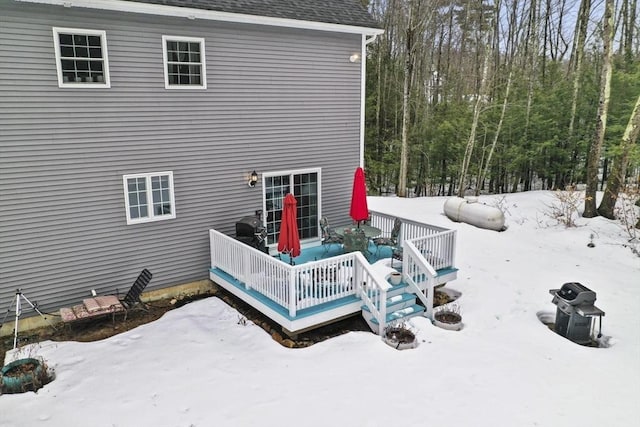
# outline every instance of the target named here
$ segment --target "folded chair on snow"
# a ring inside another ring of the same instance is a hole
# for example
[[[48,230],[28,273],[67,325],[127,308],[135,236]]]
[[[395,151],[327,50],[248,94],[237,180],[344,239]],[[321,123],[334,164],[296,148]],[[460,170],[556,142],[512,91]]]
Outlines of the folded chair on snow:
[[[146,310],[146,306],[140,299],[140,295],[149,283],[152,277],[152,273],[145,268],[140,274],[124,298],[121,299],[115,295],[96,296],[91,298],[84,299],[82,303],[71,307],[60,308],[60,315],[63,322],[68,323],[83,320],[93,319],[105,316],[111,314],[114,321],[115,319],[115,314],[121,312],[125,312],[125,321],[128,312],[139,307]]]

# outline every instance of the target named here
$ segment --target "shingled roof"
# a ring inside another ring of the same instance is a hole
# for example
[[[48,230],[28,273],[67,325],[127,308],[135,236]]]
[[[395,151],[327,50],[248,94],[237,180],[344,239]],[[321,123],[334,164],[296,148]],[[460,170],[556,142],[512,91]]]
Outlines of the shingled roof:
[[[153,4],[221,12],[234,13],[274,18],[281,18],[326,23],[371,28],[382,28],[379,24],[374,20],[359,0],[126,0],[132,2]]]

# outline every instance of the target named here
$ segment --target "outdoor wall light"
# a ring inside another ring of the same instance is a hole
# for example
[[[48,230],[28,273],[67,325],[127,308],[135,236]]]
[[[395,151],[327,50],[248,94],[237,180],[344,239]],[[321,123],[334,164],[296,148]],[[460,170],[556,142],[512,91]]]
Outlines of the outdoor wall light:
[[[361,57],[359,53],[354,53],[349,57],[349,61],[353,63],[359,62]]]
[[[249,187],[255,187],[255,186],[258,181],[258,175],[255,170],[250,174],[248,184]]]

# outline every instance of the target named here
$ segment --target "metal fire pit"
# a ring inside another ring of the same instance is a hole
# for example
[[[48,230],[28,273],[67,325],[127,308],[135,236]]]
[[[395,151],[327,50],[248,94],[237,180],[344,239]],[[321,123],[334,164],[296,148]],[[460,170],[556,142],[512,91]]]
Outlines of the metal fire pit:
[[[592,340],[592,321],[594,317],[600,318],[600,330],[597,337],[601,336],[602,317],[606,314],[594,305],[596,298],[596,293],[588,288],[577,282],[569,282],[562,285],[561,289],[552,289],[548,292],[554,296],[552,301],[557,307],[554,331],[555,332],[579,344],[589,344]]]

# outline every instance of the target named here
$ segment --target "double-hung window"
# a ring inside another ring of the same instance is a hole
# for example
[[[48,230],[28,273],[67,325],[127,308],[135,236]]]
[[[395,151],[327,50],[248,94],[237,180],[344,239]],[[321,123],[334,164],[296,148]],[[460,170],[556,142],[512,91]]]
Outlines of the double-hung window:
[[[204,38],[199,38],[172,36],[162,36],[164,69],[165,77],[165,88],[170,89],[206,89],[206,70]]]
[[[176,218],[173,182],[173,172],[168,172],[162,172],[128,175],[123,175],[123,181],[125,197],[127,224],[132,224]]]
[[[58,82],[59,87],[64,88],[70,87],[79,88],[85,87],[96,88],[110,88],[110,83],[106,36],[105,31],[94,30],[53,27],[53,32]]]

